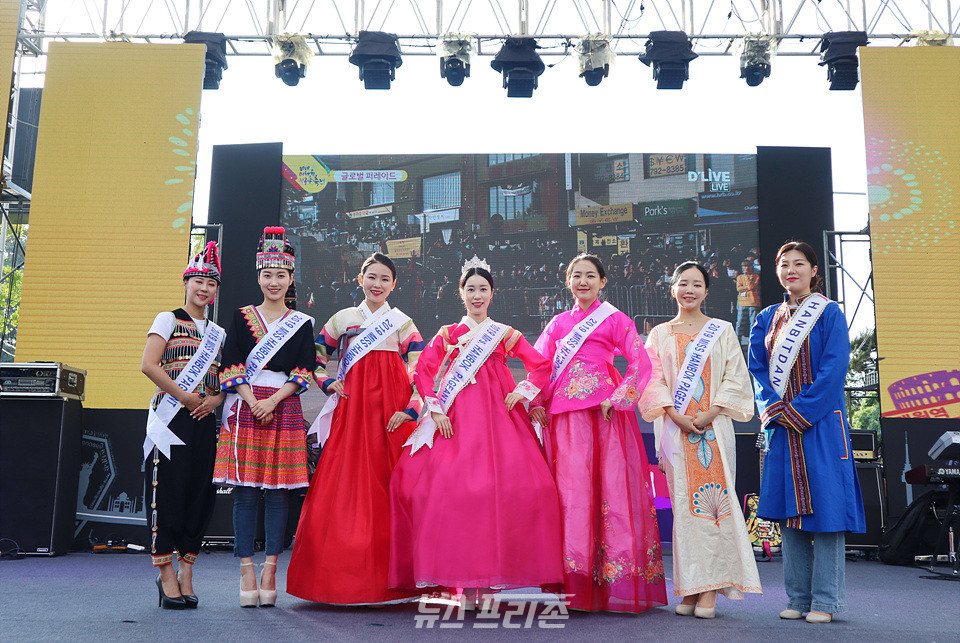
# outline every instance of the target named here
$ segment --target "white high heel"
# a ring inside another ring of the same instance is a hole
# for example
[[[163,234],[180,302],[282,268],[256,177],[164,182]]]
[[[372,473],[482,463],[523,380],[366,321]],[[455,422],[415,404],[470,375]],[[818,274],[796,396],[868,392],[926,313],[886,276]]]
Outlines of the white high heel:
[[[260,607],[274,607],[276,604],[278,594],[276,590],[269,590],[259,589],[259,601]],[[267,561],[263,563],[264,566],[271,565],[276,566],[276,562]],[[262,570],[261,575],[260,583],[262,586]]]
[[[257,589],[251,590],[243,590],[242,587],[239,593],[240,606],[244,608],[255,607],[257,606],[260,593]],[[241,567],[253,566],[253,562],[241,563]]]

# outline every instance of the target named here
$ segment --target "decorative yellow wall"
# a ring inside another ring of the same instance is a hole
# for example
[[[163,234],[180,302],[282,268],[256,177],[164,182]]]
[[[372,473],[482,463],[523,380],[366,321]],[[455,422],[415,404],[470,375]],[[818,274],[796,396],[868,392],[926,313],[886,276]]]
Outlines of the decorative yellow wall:
[[[17,361],[58,361],[87,370],[86,408],[141,408],[147,405],[154,386],[138,370],[146,333],[156,313],[183,305],[182,271],[187,263],[197,149],[197,133],[205,51],[203,45],[88,44],[55,43],[50,46],[40,118],[16,357]]]
[[[9,89],[8,82],[12,77],[16,46],[17,33],[19,21],[20,4],[19,0],[0,0],[0,80],[0,85]],[[0,112],[3,116],[4,131],[9,118],[9,106],[8,95],[5,95],[4,99],[0,101]]]
[[[882,416],[891,417],[960,418],[960,321],[955,292],[960,279],[960,87],[960,49],[953,47],[915,47],[887,48],[867,47],[860,50],[876,307]]]

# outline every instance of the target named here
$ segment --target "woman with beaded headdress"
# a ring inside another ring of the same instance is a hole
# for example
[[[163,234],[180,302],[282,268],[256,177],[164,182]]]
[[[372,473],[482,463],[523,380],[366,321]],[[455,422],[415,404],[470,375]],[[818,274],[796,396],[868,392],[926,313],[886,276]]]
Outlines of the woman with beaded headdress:
[[[229,393],[225,404],[224,419],[217,447],[214,482],[234,487],[234,507],[235,555],[241,559],[241,581],[240,602],[242,607],[274,606],[277,597],[275,576],[278,558],[283,549],[290,490],[309,486],[304,426],[299,394],[307,389],[315,364],[312,318],[294,310],[293,277],[295,261],[293,248],[286,240],[284,227],[264,228],[255,259],[263,301],[259,306],[249,305],[234,311],[224,347],[220,383]],[[263,493],[266,561],[263,566],[258,589],[252,561],[258,501]]]
[[[213,413],[224,399],[217,376],[225,332],[205,316],[207,305],[213,302],[220,284],[220,264],[216,243],[211,242],[189,262],[183,274],[185,305],[173,311],[159,313],[150,328],[143,354],[141,369],[157,387],[149,412],[144,452],[148,462],[147,473],[150,498],[151,550],[153,563],[158,569],[159,606],[167,609],[195,608],[198,604],[192,581],[192,571],[215,501],[215,488],[211,480],[216,448],[216,420]],[[173,568],[176,554],[179,571]]]
[[[551,362],[549,382],[534,404],[530,415],[544,427],[544,448],[558,488],[562,514],[564,589],[572,609],[637,613],[667,603],[657,521],[646,456],[635,412],[638,400],[651,376],[651,364],[632,319],[598,297],[607,280],[602,262],[595,255],[581,254],[573,259],[566,269],[566,284],[576,300],[573,309],[555,316],[540,335],[535,348]],[[614,366],[614,356],[618,353],[628,361],[625,377]]]
[[[461,602],[468,608],[488,590],[558,584],[562,581],[559,504],[556,489],[523,403],[534,398],[548,380],[549,364],[518,331],[486,316],[495,291],[489,265],[476,257],[466,263],[459,284],[467,315],[459,322],[442,327],[423,352],[413,380],[424,401],[424,414],[394,472],[390,489],[392,529],[390,579],[392,586],[414,589],[432,587],[454,592],[461,590]],[[507,356],[521,359],[528,377],[517,385],[506,362]],[[438,387],[433,386],[438,375],[442,376]]]
[[[333,315],[316,338],[317,371],[314,375],[329,398],[310,431],[316,432],[323,449],[302,510],[287,579],[287,591],[294,596],[323,603],[347,605],[380,604],[410,600],[415,594],[390,589],[387,582],[390,530],[388,489],[390,476],[418,416],[419,402],[411,387],[412,374],[424,345],[415,323],[398,308],[392,308],[386,300],[396,285],[396,269],[390,257],[375,252],[362,263],[358,279],[365,298],[359,306],[342,309]],[[325,366],[337,351],[339,360],[336,377],[326,377]]]

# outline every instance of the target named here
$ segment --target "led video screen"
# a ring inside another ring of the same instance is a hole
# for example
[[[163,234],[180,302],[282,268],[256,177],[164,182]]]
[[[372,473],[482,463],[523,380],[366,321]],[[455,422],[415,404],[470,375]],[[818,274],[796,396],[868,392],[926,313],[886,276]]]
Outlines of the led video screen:
[[[570,307],[573,300],[562,284],[565,264],[580,251],[599,254],[607,269],[606,299],[632,318],[642,335],[677,312],[667,282],[677,264],[696,259],[708,267],[712,278],[705,313],[734,322],[744,342],[760,302],[759,288],[757,178],[756,155],[648,153],[617,154],[456,154],[434,155],[284,155],[281,220],[298,251],[298,306],[322,323],[338,309],[357,304],[363,299],[356,277],[363,258],[378,250],[395,259],[399,282],[389,301],[411,316],[427,339],[443,324],[454,323],[464,314],[457,285],[463,262],[475,254],[491,263],[496,289],[490,315],[534,338],[552,316]]]

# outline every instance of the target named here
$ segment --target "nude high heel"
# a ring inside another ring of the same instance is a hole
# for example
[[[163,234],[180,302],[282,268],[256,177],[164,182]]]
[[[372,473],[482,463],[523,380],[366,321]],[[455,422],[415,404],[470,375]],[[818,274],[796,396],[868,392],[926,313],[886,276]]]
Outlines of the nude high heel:
[[[244,608],[255,607],[257,606],[260,593],[257,589],[251,590],[245,590],[241,589],[239,593],[240,606]],[[252,562],[248,563],[241,563],[241,567],[253,566]]]
[[[273,607],[276,605],[277,597],[277,593],[276,589],[272,590],[265,590],[261,588],[259,591],[259,601],[260,607]],[[276,562],[265,561],[263,565],[272,565],[276,568]],[[260,586],[262,586],[262,570],[261,572]]]
[[[715,606],[717,598],[717,593],[715,589],[701,594],[694,609],[694,615],[696,618],[707,619],[711,619],[715,618],[716,614]],[[707,607],[700,604],[701,601],[711,593],[714,602],[714,606]]]

